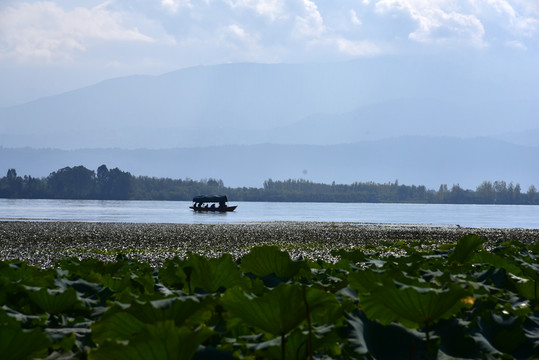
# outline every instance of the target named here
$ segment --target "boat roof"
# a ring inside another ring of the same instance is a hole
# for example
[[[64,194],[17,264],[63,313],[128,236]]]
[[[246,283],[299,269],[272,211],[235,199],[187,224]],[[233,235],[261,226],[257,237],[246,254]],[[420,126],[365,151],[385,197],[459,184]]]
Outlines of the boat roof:
[[[198,195],[200,196],[196,196],[193,198],[193,202],[197,203],[216,202],[227,202],[228,200],[226,195]]]

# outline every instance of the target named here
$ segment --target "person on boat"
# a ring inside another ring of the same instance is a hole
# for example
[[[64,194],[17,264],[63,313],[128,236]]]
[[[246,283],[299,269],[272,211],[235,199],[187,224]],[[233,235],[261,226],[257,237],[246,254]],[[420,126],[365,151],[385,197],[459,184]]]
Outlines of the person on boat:
[[[209,207],[212,209],[215,209],[216,205],[215,207],[215,204],[213,204]]]
[[[225,202],[220,202],[219,204],[219,208],[222,209],[224,209],[226,206]]]

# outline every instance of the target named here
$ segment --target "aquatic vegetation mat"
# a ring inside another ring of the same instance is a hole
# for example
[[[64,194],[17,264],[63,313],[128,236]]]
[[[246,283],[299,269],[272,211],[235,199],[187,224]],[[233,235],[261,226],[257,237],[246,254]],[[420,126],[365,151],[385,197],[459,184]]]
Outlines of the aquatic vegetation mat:
[[[453,244],[424,249],[420,242],[411,243],[399,242],[371,249],[333,250],[332,255],[336,262],[295,258],[275,245],[259,245],[235,260],[229,253],[213,258],[189,252],[185,257],[168,258],[158,268],[119,253],[115,261],[103,261],[93,258],[62,258],[55,267],[41,268],[16,260],[0,261],[0,353],[3,359],[79,359],[455,359],[530,359],[539,357],[539,289],[538,243],[499,240],[485,248],[486,239],[468,234]]]

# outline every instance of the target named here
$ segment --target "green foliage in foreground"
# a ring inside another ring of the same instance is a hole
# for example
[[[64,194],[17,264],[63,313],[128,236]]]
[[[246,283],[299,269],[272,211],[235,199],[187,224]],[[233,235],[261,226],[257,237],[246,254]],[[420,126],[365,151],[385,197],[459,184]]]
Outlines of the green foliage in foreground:
[[[119,256],[116,262],[106,263],[93,259],[65,258],[54,269],[41,269],[16,261],[0,262],[0,353],[3,359],[60,358],[107,359],[453,359],[530,359],[539,357],[539,268],[537,260],[538,245],[527,245],[510,241],[499,243],[490,252],[483,249],[484,239],[471,235],[463,238],[454,246],[424,253],[419,242],[409,245],[398,242],[399,256],[352,250],[335,250],[333,255],[340,259],[336,264],[319,261],[292,260],[288,254],[273,246],[257,247],[236,262],[228,255],[210,259],[193,254],[185,259],[175,258],[167,260],[162,267],[155,269],[146,264]]]

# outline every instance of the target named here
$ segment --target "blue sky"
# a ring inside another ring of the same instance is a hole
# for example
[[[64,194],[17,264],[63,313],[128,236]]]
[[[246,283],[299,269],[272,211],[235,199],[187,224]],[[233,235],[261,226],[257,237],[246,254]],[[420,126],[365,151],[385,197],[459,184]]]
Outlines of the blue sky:
[[[539,62],[539,0],[354,0],[333,1],[297,0],[194,0],[26,1],[2,0],[0,7],[0,106],[7,106],[91,84],[113,77],[135,74],[159,74],[190,66],[237,62],[280,63],[330,62],[381,56],[425,56],[446,58],[455,55],[486,56],[509,62],[515,56],[527,58],[530,63]],[[516,73],[528,70],[510,69]]]

